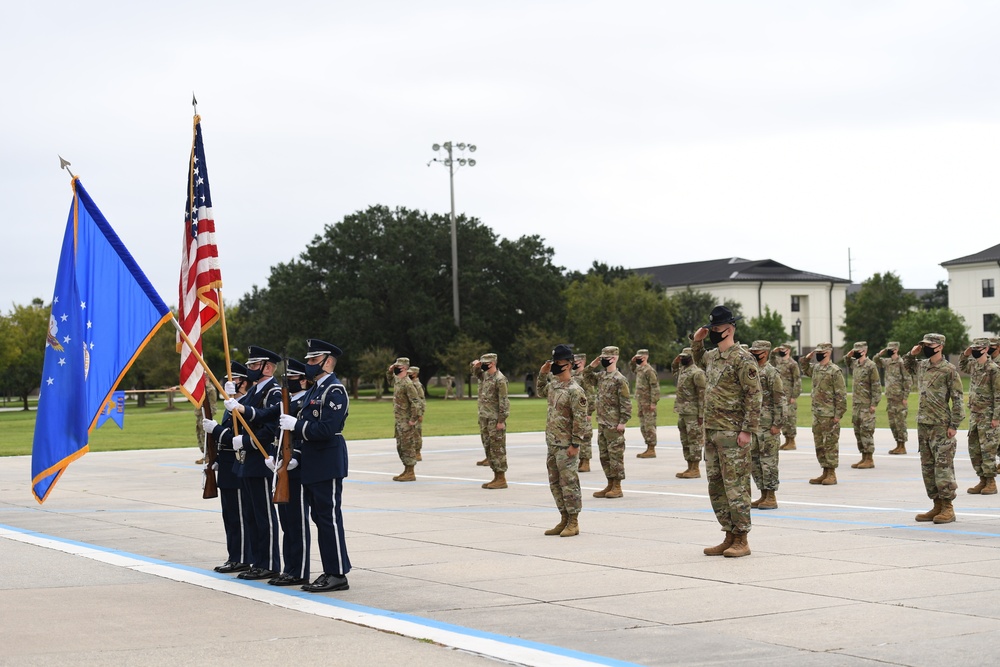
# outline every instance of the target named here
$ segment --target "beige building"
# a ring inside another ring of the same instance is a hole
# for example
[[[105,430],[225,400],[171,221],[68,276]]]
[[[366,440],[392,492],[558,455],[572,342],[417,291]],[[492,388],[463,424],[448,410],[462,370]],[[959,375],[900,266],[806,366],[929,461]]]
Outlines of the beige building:
[[[788,343],[801,343],[802,352],[806,353],[819,343],[829,341],[839,350],[844,346],[844,339],[840,327],[844,320],[846,294],[850,280],[797,270],[772,260],[749,260],[738,257],[713,260],[631,269],[634,273],[648,276],[671,294],[690,289],[713,294],[720,303],[728,299],[740,303],[744,317],[751,318],[762,315],[766,306],[780,315],[789,332]]]
[[[996,290],[1000,282],[1000,244],[980,252],[941,263],[948,272],[948,305],[951,310],[963,317],[968,327],[970,338],[989,336],[1000,330],[1000,299]]]

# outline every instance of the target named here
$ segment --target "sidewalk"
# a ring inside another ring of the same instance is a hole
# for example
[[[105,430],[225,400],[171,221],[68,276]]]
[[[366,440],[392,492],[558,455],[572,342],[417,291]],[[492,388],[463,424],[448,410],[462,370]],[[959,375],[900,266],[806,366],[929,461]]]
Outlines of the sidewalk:
[[[755,512],[749,558],[706,558],[701,551],[722,537],[708,501],[706,480],[676,480],[683,467],[676,427],[661,427],[657,459],[639,460],[639,429],[627,431],[625,498],[599,501],[589,494],[605,485],[600,471],[580,475],[586,491],[578,538],[544,537],[541,532],[558,521],[545,476],[543,434],[509,434],[509,489],[489,492],[480,488],[491,472],[474,464],[483,455],[477,436],[426,438],[416,484],[390,481],[401,469],[392,440],[351,441],[351,475],[344,487],[345,522],[353,567],[349,592],[313,595],[237,580],[210,571],[225,558],[218,500],[202,501],[196,449],[88,454],[71,466],[43,507],[29,493],[29,457],[0,458],[0,606],[5,610],[3,664],[127,665],[242,664],[284,659],[305,665],[486,665],[485,656],[521,664],[588,664],[699,665],[754,662],[775,666],[992,664],[1000,619],[1000,496],[965,495],[975,480],[965,447],[965,431],[959,432],[957,523],[917,524],[912,515],[930,508],[921,481],[914,432],[906,456],[887,456],[893,444],[888,430],[876,431],[876,469],[857,471],[848,466],[859,458],[850,431],[843,431],[838,486],[810,486],[805,479],[819,473],[808,430],[799,429],[799,450],[782,453],[778,511]]]

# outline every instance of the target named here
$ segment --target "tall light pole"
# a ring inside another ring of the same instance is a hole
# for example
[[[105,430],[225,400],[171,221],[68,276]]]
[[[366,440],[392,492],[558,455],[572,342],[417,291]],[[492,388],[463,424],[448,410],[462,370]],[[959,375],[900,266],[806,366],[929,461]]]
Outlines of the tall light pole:
[[[473,154],[477,147],[473,144],[460,143],[454,144],[450,141],[443,144],[433,144],[432,149],[437,152],[443,149],[447,152],[447,157],[435,157],[428,163],[428,167],[433,162],[439,162],[448,167],[449,173],[451,209],[450,217],[451,229],[451,244],[452,266],[453,300],[454,321],[457,329],[460,325],[458,279],[458,268],[457,231],[455,209],[454,178],[456,167],[468,166],[473,168],[476,164],[476,160],[463,156],[466,150]],[[460,155],[456,158],[453,153],[456,149]]]
[[[795,325],[795,335],[797,339],[798,351],[798,356],[801,356],[802,352],[801,341],[801,328],[802,322],[800,318],[797,318]]]

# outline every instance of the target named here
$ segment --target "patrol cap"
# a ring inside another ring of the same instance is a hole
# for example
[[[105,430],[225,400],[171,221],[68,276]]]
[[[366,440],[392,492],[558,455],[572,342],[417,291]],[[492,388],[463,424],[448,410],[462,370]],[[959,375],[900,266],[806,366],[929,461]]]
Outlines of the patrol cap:
[[[584,353],[575,353],[573,356],[574,361],[584,361],[586,358],[586,354]]]
[[[286,360],[286,375],[305,375],[305,364],[297,360],[290,358]]]
[[[730,309],[722,305],[714,307],[710,314],[710,322],[705,326],[710,327],[726,324],[734,324],[743,317],[735,317]]]
[[[817,345],[815,349],[818,351],[831,351],[832,353],[833,348],[832,343],[828,342],[822,342]]]
[[[247,376],[247,368],[242,364],[236,361],[232,361],[230,367],[230,373],[233,377],[246,378]]]
[[[395,361],[393,365],[396,366],[404,366],[409,367],[410,363],[410,359],[407,357],[398,357]]]
[[[497,360],[497,353],[484,353],[480,358],[480,363],[495,363]]]
[[[990,346],[995,346],[1000,345],[1000,337],[991,337],[990,336],[989,341]]]
[[[985,348],[989,346],[989,339],[984,337],[983,337],[973,339],[972,344],[971,342],[971,347],[976,348]]]
[[[686,347],[681,351],[680,356],[691,356],[693,355],[693,351],[691,347]]]
[[[942,334],[934,333],[926,333],[921,342],[932,345],[944,345],[946,340],[946,336]]]
[[[409,375],[410,374],[419,374],[420,368],[417,366],[410,366],[408,370]]]
[[[308,359],[325,355],[330,355],[334,357],[339,357],[343,354],[342,350],[335,345],[318,339],[307,339],[307,353],[304,358]]]
[[[888,343],[887,342],[886,349],[893,349],[898,351],[900,345],[898,341],[892,341]]]
[[[281,357],[277,354],[259,346],[251,345],[248,350],[247,364],[262,362],[270,362],[276,364],[281,361]]]
[[[575,359],[575,356],[570,347],[564,344],[558,344],[552,351],[552,361],[571,361]]]
[[[854,343],[853,350],[858,351],[862,351],[867,349],[868,345],[866,341],[859,341]]]
[[[770,351],[772,346],[770,341],[764,340],[754,340],[750,348],[749,347],[750,351]]]
[[[602,349],[601,356],[604,357],[609,357],[618,356],[620,353],[618,346],[607,346]]]
[[[648,357],[649,355],[649,350],[647,349],[641,349],[636,352],[636,356],[644,356]]]

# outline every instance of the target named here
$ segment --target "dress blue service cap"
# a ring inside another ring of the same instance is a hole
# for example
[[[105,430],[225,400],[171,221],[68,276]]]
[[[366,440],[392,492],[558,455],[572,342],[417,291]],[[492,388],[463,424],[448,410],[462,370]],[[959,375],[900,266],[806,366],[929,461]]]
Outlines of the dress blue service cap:
[[[330,355],[336,357],[340,357],[343,353],[341,349],[335,345],[318,339],[307,339],[307,353],[304,358],[308,359],[325,355]]]
[[[280,355],[258,346],[250,345],[248,351],[247,364],[262,362],[271,362],[276,364],[281,361]]]
[[[291,375],[305,375],[305,364],[297,360],[289,358],[286,363],[286,374]]]
[[[230,368],[231,375],[234,377],[243,378],[247,378],[247,368],[242,364],[232,360]]]

